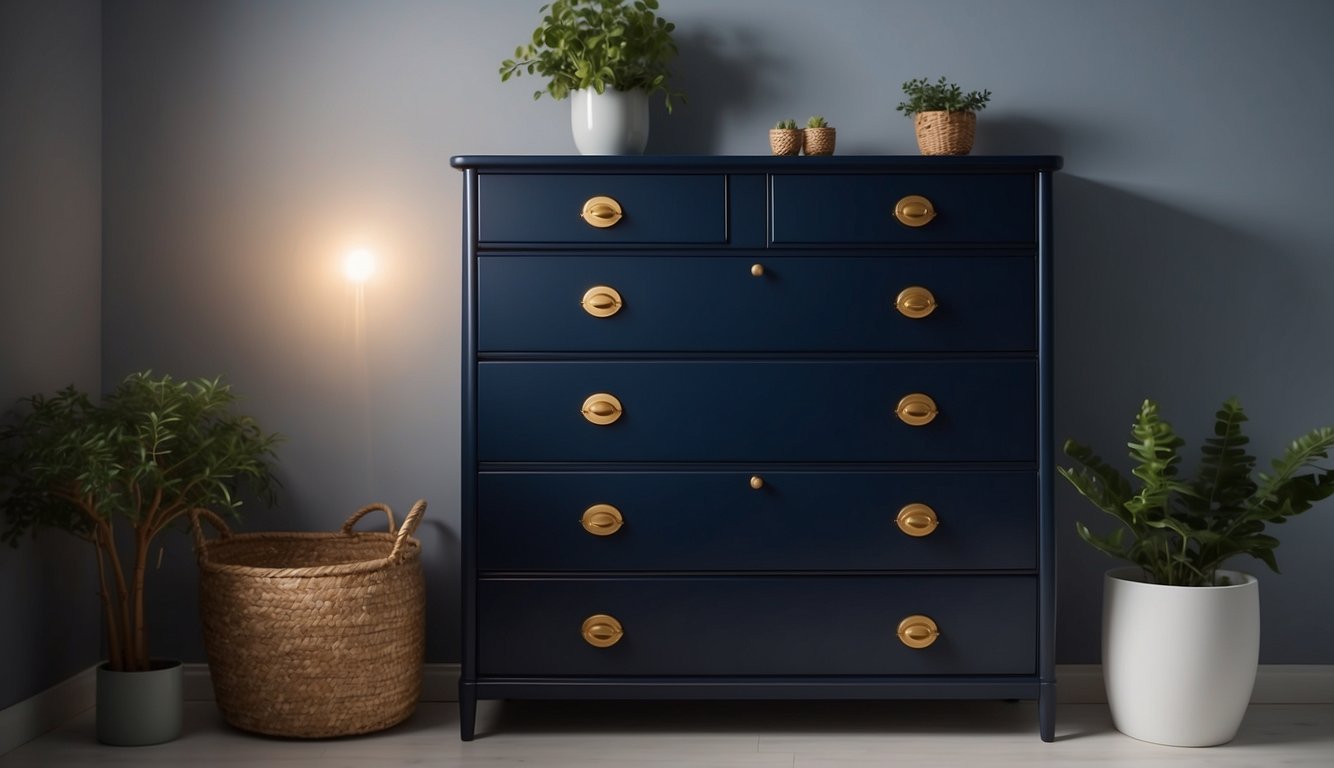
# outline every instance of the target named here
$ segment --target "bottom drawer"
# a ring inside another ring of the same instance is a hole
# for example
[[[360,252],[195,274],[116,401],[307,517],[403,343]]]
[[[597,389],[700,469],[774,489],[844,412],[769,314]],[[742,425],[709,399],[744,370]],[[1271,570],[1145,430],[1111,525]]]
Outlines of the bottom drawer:
[[[795,675],[979,675],[1034,674],[1037,654],[1037,582],[1035,576],[928,576],[684,577],[526,579],[514,578],[482,579],[478,586],[478,670],[482,676]],[[897,637],[901,620],[912,615],[926,615],[938,625],[939,637],[927,648],[910,648]],[[613,646],[598,648],[586,641],[581,628],[592,615],[612,616],[624,632]]]

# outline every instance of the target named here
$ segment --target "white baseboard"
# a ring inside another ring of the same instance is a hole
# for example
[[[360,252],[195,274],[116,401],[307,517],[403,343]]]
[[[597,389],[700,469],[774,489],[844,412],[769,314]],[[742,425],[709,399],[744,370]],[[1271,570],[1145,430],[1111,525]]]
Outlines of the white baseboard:
[[[95,665],[32,697],[0,711],[0,756],[5,753],[63,724],[94,705],[96,670]],[[1260,665],[1251,704],[1334,704],[1334,665]],[[1064,704],[1098,704],[1107,702],[1099,665],[1057,665],[1057,702]],[[458,663],[425,664],[420,701],[425,702],[450,702],[457,701]],[[185,664],[185,697],[187,701],[213,701],[214,694],[206,663]]]
[[[96,664],[56,685],[0,711],[0,756],[9,751],[67,722],[82,712],[94,706],[96,685]]]

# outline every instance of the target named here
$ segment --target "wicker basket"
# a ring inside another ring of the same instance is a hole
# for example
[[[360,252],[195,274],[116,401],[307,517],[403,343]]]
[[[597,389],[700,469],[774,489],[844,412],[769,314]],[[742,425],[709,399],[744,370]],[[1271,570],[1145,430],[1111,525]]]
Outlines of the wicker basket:
[[[809,156],[825,156],[834,155],[836,139],[836,129],[832,127],[823,127],[821,128],[806,128],[803,132],[803,149],[805,154]]]
[[[794,156],[799,155],[802,148],[803,136],[801,129],[770,129],[769,134],[772,154],[778,156]]]
[[[372,504],[359,510],[335,533],[258,533],[233,535],[217,516],[203,509],[193,514],[200,578],[200,604],[205,647],[218,706],[229,724],[245,730],[277,736],[317,738],[365,733],[390,727],[411,716],[420,694],[424,644],[424,590],[419,541],[412,537],[427,505],[418,500],[401,527],[395,530],[393,513],[386,504]],[[389,533],[352,532],[357,521],[372,511],[383,511],[389,519]],[[200,523],[205,520],[217,529],[220,537],[207,542]]]
[[[926,155],[966,155],[971,151],[974,140],[976,124],[976,114],[972,112],[927,111],[916,113],[914,122],[917,140],[921,154]]]

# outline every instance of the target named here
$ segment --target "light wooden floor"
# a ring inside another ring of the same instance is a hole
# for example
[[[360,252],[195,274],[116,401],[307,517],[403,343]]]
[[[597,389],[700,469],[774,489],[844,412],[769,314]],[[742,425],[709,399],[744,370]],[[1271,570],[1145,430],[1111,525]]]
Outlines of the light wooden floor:
[[[1252,705],[1238,738],[1229,745],[1206,749],[1171,748],[1138,742],[1114,731],[1104,705],[1061,705],[1058,710],[1057,742],[1045,745],[1037,738],[1035,705],[1030,702],[634,702],[483,702],[478,709],[479,739],[465,744],[457,738],[457,705],[423,703],[411,720],[386,732],[362,737],[312,742],[257,737],[229,728],[211,702],[190,702],[184,737],[166,745],[134,748],[101,747],[94,742],[92,712],[1,757],[0,768],[80,768],[84,766],[176,766],[200,768],[325,768],[397,766],[600,768],[644,766],[648,768],[863,768],[891,766],[1133,766],[1137,768],[1266,768],[1270,766],[1334,766],[1334,705]]]

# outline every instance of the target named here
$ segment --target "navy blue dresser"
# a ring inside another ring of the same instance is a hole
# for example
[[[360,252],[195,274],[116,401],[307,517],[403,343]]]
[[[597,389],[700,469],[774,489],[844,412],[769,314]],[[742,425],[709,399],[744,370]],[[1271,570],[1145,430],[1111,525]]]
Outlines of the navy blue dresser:
[[[462,157],[451,162],[465,173],[463,347],[461,735],[473,739],[477,699],[1037,698],[1042,739],[1054,737],[1054,550],[1052,529],[1051,175],[1062,164],[1057,157]]]

